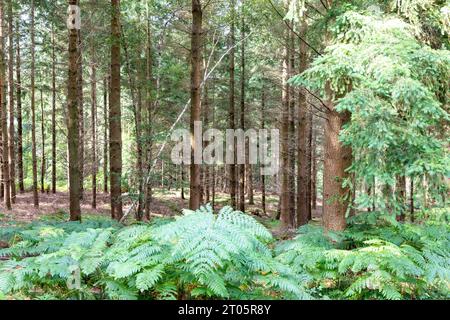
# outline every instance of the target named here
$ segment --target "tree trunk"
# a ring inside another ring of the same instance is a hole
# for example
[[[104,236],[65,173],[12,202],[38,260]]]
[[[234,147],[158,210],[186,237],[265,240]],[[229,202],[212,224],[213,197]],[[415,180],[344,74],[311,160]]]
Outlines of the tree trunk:
[[[109,77],[105,76],[104,80],[103,89],[104,90],[103,94],[104,102],[103,100],[104,110],[104,132],[103,161],[103,173],[104,177],[103,185],[104,193],[107,194],[108,192],[108,143],[109,145],[108,132],[109,123],[108,118],[108,101],[109,81]]]
[[[351,166],[352,158],[352,151],[350,147],[342,145],[339,138],[340,133],[343,126],[350,121],[350,115],[348,112],[344,113],[338,113],[335,109],[335,97],[328,83],[326,89],[327,99],[326,103],[329,110],[327,114],[328,121],[326,121],[325,133],[324,158],[324,214],[323,218],[324,226],[327,230],[336,231],[343,231],[346,227],[346,214],[350,195],[350,191],[348,187],[343,187],[343,180],[349,177],[346,169]]]
[[[57,180],[56,173],[56,60],[55,49],[56,45],[55,42],[55,38],[54,25],[52,25],[52,193],[55,194],[56,192],[56,184]]]
[[[288,147],[289,157],[288,161],[289,173],[289,212],[291,219],[293,225],[295,225],[296,217],[296,193],[295,170],[296,166],[295,162],[296,154],[296,147],[297,143],[295,135],[295,120],[296,116],[295,107],[295,91],[293,86],[288,85],[289,98],[289,132],[288,136],[289,142]],[[291,30],[289,33],[289,45],[288,49],[289,55],[288,75],[289,79],[295,75],[295,49],[294,34]]]
[[[190,124],[191,136],[194,137],[195,121],[201,121],[201,78],[202,74],[201,70],[202,56],[202,9],[200,0],[192,0],[192,11],[193,19],[192,24],[191,47],[191,111]],[[200,165],[194,162],[196,152],[199,147],[200,149],[202,145],[198,145],[197,139],[193,138],[191,141],[191,154],[190,177],[190,196],[189,207],[192,211],[200,208],[201,188]]]
[[[16,199],[16,187],[15,154],[15,127],[14,116],[15,112],[14,107],[14,51],[13,44],[14,46],[13,13],[13,7],[12,0],[8,0],[8,13],[9,35],[9,102],[9,165],[10,177],[11,199],[11,203],[15,205]]]
[[[283,55],[282,70],[282,92],[281,128],[280,132],[281,140],[281,166],[280,170],[281,182],[280,205],[280,217],[283,229],[292,228],[294,222],[291,215],[290,172],[290,168],[289,153],[290,149],[289,144],[289,111],[290,107],[289,98],[289,86],[287,82],[289,78],[290,61],[289,50],[290,43],[289,38],[289,32],[285,32],[285,43]]]
[[[241,19],[241,80],[241,85],[240,108],[240,127],[245,133],[245,22],[243,9],[242,8]],[[241,212],[245,212],[245,164],[240,164],[239,167],[239,209]],[[245,160],[248,161],[248,155]]]
[[[234,50],[235,42],[235,0],[231,0],[231,26],[229,42],[229,46],[230,50],[229,55],[229,98],[229,129],[236,130],[235,115],[235,48]],[[236,165],[234,160],[233,164],[229,164],[228,168],[229,180],[229,189],[231,201],[231,206],[236,209],[237,205],[236,196],[237,191],[236,170]],[[236,161],[236,153],[235,138],[233,144],[233,149],[234,159]]]
[[[265,109],[266,99],[265,86],[264,83],[262,88],[261,109],[261,129],[264,130],[265,128]],[[264,214],[266,214],[267,210],[266,209],[266,186],[265,175],[261,174],[261,182],[262,202],[262,209]]]
[[[121,35],[120,18],[120,0],[112,0],[111,34],[112,38],[111,49],[111,72],[110,105],[109,121],[110,151],[110,178],[111,200],[111,215],[113,219],[121,220],[123,215],[121,193],[122,161],[122,136],[121,119],[120,84],[121,80],[120,75],[120,39]]]
[[[16,60],[16,79],[17,87],[16,85],[17,94],[16,92],[17,100],[17,153],[18,173],[19,190],[22,194],[25,192],[24,181],[23,158],[23,136],[22,113],[22,104],[21,71],[20,34],[19,27],[20,25],[19,18],[16,22]]]
[[[78,49],[78,32],[73,25],[69,30],[69,63],[68,86],[68,119],[67,123],[68,127],[68,143],[69,165],[69,184],[70,206],[70,221],[81,221],[80,196],[80,185],[79,142],[80,138],[79,123],[79,113],[78,84],[77,82],[79,69],[78,64],[80,53]],[[77,5],[77,0],[69,0],[69,5]]]
[[[150,178],[146,181],[145,192],[145,215],[148,221],[150,218],[150,209],[152,194],[152,186],[151,171],[153,158],[152,155],[152,144],[153,108],[153,104],[152,89],[154,85],[153,78],[153,71],[152,46],[151,31],[150,18],[148,10],[148,3],[147,5],[147,39],[146,62],[146,109],[147,113],[146,134],[146,147],[147,169],[147,173],[150,174]]]
[[[45,193],[45,171],[46,166],[45,145],[45,134],[44,113],[44,108],[43,91],[41,87],[40,92],[41,112],[41,150],[42,154],[41,155],[41,193]]]
[[[84,141],[86,134],[85,135],[84,114],[84,99],[83,76],[83,52],[81,34],[81,30],[78,30],[77,36],[79,56],[78,61],[78,72],[77,77],[78,86],[77,84],[78,92],[77,90],[78,97],[79,119],[80,123],[79,125],[80,135],[79,151],[80,179],[80,200],[82,200],[84,196],[84,168],[85,148]]]
[[[31,71],[31,109],[31,121],[32,129],[31,127],[32,137],[32,157],[33,191],[33,195],[34,207],[39,207],[38,183],[37,176],[37,171],[36,138],[36,121],[35,98],[35,21],[35,2],[36,1],[32,0],[31,7]]]
[[[311,149],[312,156],[311,163],[312,167],[311,186],[311,197],[312,209],[315,210],[317,209],[317,135],[314,131],[313,126],[314,128],[313,123],[311,123],[311,127],[313,132],[312,145],[312,151]]]
[[[3,0],[0,4],[0,60],[1,58],[0,67],[0,90],[1,114],[2,143],[2,177],[4,193],[3,192],[5,207],[6,205],[7,210],[11,210],[11,194],[9,164],[9,154],[7,122],[7,112],[6,97],[5,64],[5,46],[4,23]]]
[[[398,177],[397,178],[396,192],[397,198],[397,204],[399,207],[399,213],[398,220],[403,222],[404,220],[405,222],[406,212],[406,177],[403,175]]]
[[[96,210],[97,204],[97,172],[98,170],[97,165],[97,152],[96,129],[97,100],[96,69],[97,68],[96,64],[95,49],[93,44],[92,47],[92,51],[91,74],[91,119],[92,141],[92,208]]]

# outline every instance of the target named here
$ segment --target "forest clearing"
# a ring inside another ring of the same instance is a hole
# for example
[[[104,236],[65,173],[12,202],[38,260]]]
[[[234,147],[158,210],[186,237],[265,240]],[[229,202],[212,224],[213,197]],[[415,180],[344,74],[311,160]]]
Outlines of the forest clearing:
[[[437,0],[51,0],[0,0],[0,300],[209,300],[449,300],[450,296],[450,143],[449,126],[450,42],[450,1]],[[271,304],[259,306],[268,316]]]

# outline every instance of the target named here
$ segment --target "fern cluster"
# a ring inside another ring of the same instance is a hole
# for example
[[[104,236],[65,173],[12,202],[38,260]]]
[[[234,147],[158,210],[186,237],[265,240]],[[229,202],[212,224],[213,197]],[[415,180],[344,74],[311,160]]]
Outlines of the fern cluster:
[[[120,229],[113,226],[102,228],[92,228],[77,224],[85,230],[74,230],[72,225],[58,226],[33,226],[14,237],[10,248],[0,251],[0,256],[10,258],[0,265],[0,292],[7,294],[19,292],[33,298],[128,299],[152,299],[219,298],[242,299],[271,298],[311,298],[302,285],[305,279],[273,257],[273,253],[268,245],[272,242],[272,235],[253,218],[225,207],[217,216],[208,205],[196,212],[188,211],[174,221],[149,225],[140,224]],[[80,286],[70,286],[78,281]]]
[[[308,226],[300,229],[297,237],[293,240],[280,244],[277,249],[279,261],[293,267],[298,274],[308,274],[311,278],[309,285],[314,288],[317,295],[325,298],[342,299],[423,299],[449,298],[450,278],[450,226],[443,224],[429,224],[419,225],[395,223],[390,219],[379,218],[374,220],[370,213],[353,218],[352,224],[344,233],[324,233],[320,227]]]

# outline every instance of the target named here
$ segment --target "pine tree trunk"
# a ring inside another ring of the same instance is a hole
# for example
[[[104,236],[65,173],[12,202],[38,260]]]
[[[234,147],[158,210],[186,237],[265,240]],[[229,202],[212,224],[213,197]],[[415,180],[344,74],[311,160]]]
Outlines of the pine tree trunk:
[[[326,103],[329,110],[327,114],[328,121],[326,121],[325,133],[324,156],[324,214],[323,218],[324,226],[327,230],[336,231],[343,231],[346,227],[346,214],[348,206],[349,193],[350,191],[348,187],[343,187],[343,180],[349,177],[345,169],[349,168],[352,162],[352,151],[350,147],[341,144],[339,137],[342,128],[350,119],[350,113],[338,113],[335,109],[334,99],[336,99],[328,83],[326,89],[327,100]]]
[[[5,78],[6,74],[5,65],[5,42],[4,25],[4,21],[3,0],[0,4],[0,75],[0,91],[1,113],[2,146],[2,172],[3,190],[3,194],[5,206],[7,210],[11,210],[11,195],[9,165],[9,150],[8,141],[7,118],[6,89],[6,83]]]
[[[112,7],[111,28],[111,76],[109,124],[110,148],[110,178],[111,200],[111,215],[113,219],[121,220],[123,214],[121,194],[122,162],[122,139],[120,89],[120,58],[121,54],[120,49],[120,39],[121,35],[120,20],[120,0],[111,0]]]
[[[202,56],[202,24],[203,14],[200,0],[192,0],[192,14],[193,16],[191,42],[191,113],[190,124],[191,136],[194,136],[195,122],[201,121],[201,78],[202,74],[201,70]],[[200,165],[194,163],[195,155],[202,144],[198,145],[197,139],[192,139],[191,144],[190,186],[190,195],[189,208],[194,211],[200,207],[201,193],[201,188]]]
[[[35,21],[35,2],[36,1],[32,0],[31,7],[31,71],[31,118],[31,122],[32,128],[31,127],[32,138],[32,158],[33,192],[33,198],[35,208],[39,207],[38,182],[37,176],[37,172],[36,135],[36,119],[35,96]]]
[[[244,11],[241,14],[241,80],[241,85],[240,108],[240,127],[245,133],[245,26]],[[240,164],[239,167],[239,209],[241,212],[245,212],[245,164]],[[248,161],[248,155],[245,160]]]
[[[46,140],[45,134],[44,113],[44,108],[43,91],[41,87],[40,92],[41,112],[41,164],[41,193],[45,193],[45,171],[46,165],[45,146],[45,138]]]
[[[288,87],[289,97],[289,132],[288,136],[289,142],[288,149],[289,157],[288,161],[289,173],[289,214],[291,218],[292,225],[295,225],[296,217],[296,192],[295,171],[296,165],[295,161],[296,157],[296,147],[297,143],[295,135],[295,121],[296,117],[295,106],[296,108],[295,99],[295,91],[293,86],[289,85]],[[289,49],[288,47],[289,57],[288,73],[289,79],[295,75],[295,51],[294,34],[291,30],[289,33]]]
[[[312,209],[315,210],[317,209],[317,134],[314,132],[313,127],[313,122],[312,125],[313,136],[312,143],[312,158],[311,162],[312,166],[311,186],[312,200]]]
[[[19,189],[20,193],[25,193],[24,180],[23,157],[23,136],[22,113],[22,97],[21,68],[20,37],[20,33],[19,29],[20,23],[18,19],[16,22],[16,44],[16,79],[17,87],[16,85],[17,115],[17,153],[18,175]]]
[[[264,130],[265,128],[265,109],[266,99],[265,86],[264,83],[262,88],[261,107],[261,129]],[[266,207],[266,186],[265,175],[261,174],[261,182],[262,202],[262,209],[264,214],[268,213],[267,212]]]
[[[16,154],[15,149],[15,125],[14,116],[15,112],[14,107],[14,50],[13,45],[14,47],[13,8],[12,0],[8,0],[8,5],[9,43],[9,102],[9,165],[10,177],[11,199],[11,203],[15,205],[16,199],[16,182],[15,159]]]
[[[56,184],[57,180],[56,171],[56,162],[57,164],[56,155],[56,60],[55,49],[56,45],[55,42],[55,38],[54,25],[52,25],[52,193],[55,194],[56,192]]]
[[[229,54],[229,74],[230,78],[229,91],[229,129],[236,130],[235,115],[235,48],[234,50],[235,42],[235,0],[231,0],[231,26],[229,42],[230,51]],[[237,208],[237,202],[236,198],[237,188],[236,174],[237,176],[236,167],[236,151],[235,140],[233,146],[234,159],[234,163],[228,165],[229,183],[229,188],[231,201],[231,205],[233,208]]]
[[[97,164],[97,145],[96,134],[97,96],[97,87],[96,83],[97,79],[96,74],[96,67],[95,49],[93,44],[92,47],[92,51],[91,74],[91,119],[92,141],[92,208],[96,210],[97,204],[97,173],[98,169]]]
[[[103,113],[104,117],[103,121],[104,127],[104,135],[103,158],[103,173],[104,177],[103,185],[104,193],[107,194],[108,192],[108,144],[109,146],[108,131],[109,124],[108,117],[108,101],[109,81],[109,77],[105,75],[103,86],[103,99],[104,99],[103,103],[104,109]]]
[[[78,61],[78,70],[77,79],[78,97],[79,119],[80,123],[79,125],[80,135],[79,151],[80,179],[80,200],[82,200],[84,196],[84,179],[85,147],[84,142],[86,134],[85,135],[84,114],[84,99],[83,76],[83,52],[81,34],[81,30],[78,30],[77,38],[79,55]],[[78,5],[80,1],[78,0]]]
[[[78,31],[74,28],[69,28],[69,63],[68,86],[68,119],[67,123],[68,127],[68,144],[69,166],[69,184],[70,206],[70,221],[81,221],[80,196],[80,173],[79,142],[80,138],[79,121],[79,114],[78,83],[77,84],[79,70],[78,63],[80,52],[78,49]],[[69,0],[69,5],[77,5],[77,0]]]
[[[148,3],[147,6],[147,39],[146,62],[146,111],[147,115],[146,132],[146,148],[147,170],[147,174],[151,174],[152,163],[153,159],[152,152],[152,144],[153,108],[153,104],[152,89],[154,85],[153,78],[153,73],[152,44],[151,31],[150,18],[148,10]],[[151,177],[146,181],[145,192],[145,215],[147,220],[150,220],[150,209],[152,197],[152,181]],[[184,200],[184,194],[183,197]]]
[[[289,111],[290,107],[289,100],[289,86],[287,82],[289,77],[290,62],[289,53],[290,52],[289,47],[290,43],[289,38],[289,33],[285,31],[285,45],[283,51],[282,74],[282,80],[281,123],[280,137],[281,139],[281,166],[280,171],[281,181],[280,204],[280,217],[283,229],[287,229],[293,227],[293,222],[291,214],[290,180],[289,141]]]

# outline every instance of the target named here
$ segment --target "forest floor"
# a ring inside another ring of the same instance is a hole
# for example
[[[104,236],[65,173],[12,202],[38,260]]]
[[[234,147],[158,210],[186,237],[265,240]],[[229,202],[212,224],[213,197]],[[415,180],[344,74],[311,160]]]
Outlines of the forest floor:
[[[0,223],[15,221],[18,222],[30,222],[45,216],[50,216],[56,214],[64,214],[69,212],[69,195],[67,192],[47,193],[39,193],[39,208],[35,208],[33,204],[33,194],[30,192],[16,195],[16,202],[13,206],[13,210],[7,211],[2,201],[0,201]],[[154,196],[151,208],[152,217],[172,217],[181,213],[183,209],[189,206],[188,193],[185,200],[181,199],[181,194],[180,190],[155,189]],[[279,197],[275,194],[266,196],[266,202],[267,212],[265,216],[262,211],[261,198],[261,193],[255,193],[255,205],[246,205],[246,211],[257,219],[278,236],[279,221],[274,219],[277,213]],[[82,214],[110,216],[110,199],[109,194],[101,193],[97,193],[97,209],[92,209],[92,194],[87,191],[81,204]],[[220,193],[216,195],[216,210],[217,210],[229,204],[229,195]],[[321,208],[320,203],[316,210],[312,211],[314,220],[320,220],[321,216]],[[124,200],[124,212],[126,212],[130,204]]]

